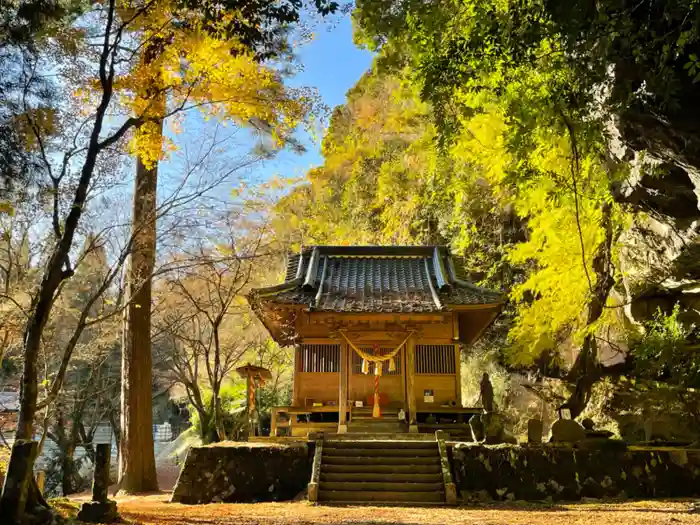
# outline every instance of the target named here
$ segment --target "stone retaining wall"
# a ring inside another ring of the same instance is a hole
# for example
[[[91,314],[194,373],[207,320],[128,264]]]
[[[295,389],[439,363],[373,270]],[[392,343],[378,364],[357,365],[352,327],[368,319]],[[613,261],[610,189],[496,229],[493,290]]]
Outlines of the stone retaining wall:
[[[514,446],[508,445],[486,446],[457,443],[452,448],[452,465],[456,484],[464,499],[527,500],[577,500],[583,497],[596,498],[641,498],[690,497],[700,495],[700,450],[626,449],[621,443],[610,441],[595,447],[578,449],[566,446],[543,445],[537,446]]]
[[[455,484],[465,503],[477,499],[547,501],[576,500],[583,498],[656,498],[700,496],[700,450],[668,449],[627,449],[621,442],[609,441],[585,448],[574,448],[564,445],[545,444],[536,446],[496,445],[490,446],[454,442],[448,450]],[[305,489],[310,480],[314,444],[297,443],[290,444],[264,443],[227,443],[191,448],[173,493],[172,501],[189,504],[217,502],[246,502],[291,500]]]
[[[194,504],[216,502],[250,502],[288,500],[293,498],[305,489],[310,480],[311,462],[308,445],[297,443],[288,445],[245,443],[223,443],[213,445],[190,448],[172,496],[172,501],[188,504]]]

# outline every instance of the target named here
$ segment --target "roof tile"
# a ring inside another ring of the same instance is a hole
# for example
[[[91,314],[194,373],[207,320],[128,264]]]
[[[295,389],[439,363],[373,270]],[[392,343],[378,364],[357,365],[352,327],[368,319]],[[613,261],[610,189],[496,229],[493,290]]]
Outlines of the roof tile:
[[[447,276],[449,284],[441,291],[437,291],[434,257],[442,257],[441,267],[450,256],[446,249],[433,247],[319,247],[321,255],[313,290],[304,290],[295,278],[300,263],[303,271],[310,260],[311,249],[304,250],[302,254],[290,257],[285,281],[290,287],[274,287],[253,291],[276,303],[306,305],[314,310],[340,312],[436,312],[455,305],[497,304],[503,302],[499,294],[478,287],[453,276]],[[432,293],[436,290],[437,301]]]

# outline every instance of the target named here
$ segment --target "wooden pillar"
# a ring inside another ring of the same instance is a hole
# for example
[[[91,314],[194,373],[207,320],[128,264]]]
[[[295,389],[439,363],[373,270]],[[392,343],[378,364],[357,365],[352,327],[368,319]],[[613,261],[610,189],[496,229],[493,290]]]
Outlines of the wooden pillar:
[[[403,401],[403,409],[408,415],[409,411],[408,400],[407,375],[408,362],[407,360],[408,348],[407,344],[404,344],[402,349],[399,351],[401,356],[402,389]]]
[[[275,407],[274,406],[271,410],[270,434],[271,437],[277,437],[277,423],[279,408]]]
[[[339,400],[338,404],[339,410],[339,418],[338,433],[343,433],[347,432],[347,422],[346,417],[347,411],[348,389],[348,364],[349,358],[348,345],[346,341],[341,341],[340,346],[340,358],[339,381]]]
[[[414,433],[418,433],[416,408],[415,389],[414,381],[415,367],[415,340],[414,336],[410,336],[406,344],[406,362],[407,384],[407,395],[409,419],[409,432]]]
[[[299,406],[298,383],[298,374],[300,366],[299,362],[300,358],[300,349],[299,345],[295,345],[294,350],[294,358],[293,381],[292,406]]]
[[[246,386],[247,402],[246,406],[247,426],[247,433],[246,440],[255,435],[255,432],[253,420],[253,409],[254,399],[253,395],[254,389],[253,379],[251,376],[251,372],[249,371],[246,378]]]
[[[455,381],[456,393],[455,391],[457,407],[462,407],[462,396],[461,373],[461,353],[459,344],[455,344]]]

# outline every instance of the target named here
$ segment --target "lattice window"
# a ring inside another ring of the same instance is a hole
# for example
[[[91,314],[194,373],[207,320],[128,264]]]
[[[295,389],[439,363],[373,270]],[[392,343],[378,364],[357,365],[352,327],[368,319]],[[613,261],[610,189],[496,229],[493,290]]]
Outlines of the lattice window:
[[[340,345],[336,344],[301,344],[298,350],[299,359],[298,360],[298,372],[315,372],[328,373],[339,372],[340,366]]]
[[[455,349],[454,345],[416,345],[415,350],[415,374],[456,374]]]
[[[383,367],[382,372],[383,375],[401,375],[401,350],[399,350],[394,358],[396,367],[395,371],[389,373],[389,362],[388,360],[382,363]],[[362,358],[352,349],[352,370],[353,374],[362,374]],[[395,347],[391,348],[379,348],[380,355],[386,355],[395,349]],[[359,346],[359,348],[368,353],[373,353],[373,346]],[[375,371],[375,363],[369,362],[369,370],[368,374],[373,375]]]

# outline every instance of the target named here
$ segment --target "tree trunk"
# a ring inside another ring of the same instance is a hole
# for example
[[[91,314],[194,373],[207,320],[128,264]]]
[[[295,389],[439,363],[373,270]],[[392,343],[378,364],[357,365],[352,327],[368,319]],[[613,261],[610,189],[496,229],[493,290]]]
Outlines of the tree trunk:
[[[157,168],[147,169],[139,158],[137,162],[136,183],[133,208],[133,250],[129,260],[127,292],[129,303],[125,311],[125,321],[122,360],[121,416],[120,429],[120,477],[122,490],[129,493],[157,491],[152,419],[152,365],[151,342],[151,277],[155,263],[155,218],[157,175]]]
[[[69,442],[63,442],[61,448],[61,462],[62,478],[61,487],[63,496],[69,496],[77,491],[77,487],[75,486],[76,472],[74,458],[74,444]]]
[[[198,408],[197,410],[200,422],[200,437],[202,441],[202,444],[209,444],[210,440],[209,439],[210,431],[209,427],[210,419],[209,413],[203,408]]]
[[[603,203],[601,208],[602,214],[601,223],[605,229],[605,238],[598,247],[592,262],[592,269],[596,280],[592,290],[587,312],[586,325],[590,326],[602,316],[606,302],[614,284],[612,261],[612,247],[614,236],[611,206],[607,203]],[[589,334],[585,338],[580,351],[572,368],[567,377],[575,386],[574,390],[568,400],[561,407],[570,409],[572,419],[577,417],[582,413],[590,399],[593,386],[603,375],[602,365],[598,362],[598,354],[597,341],[594,334]]]
[[[122,491],[129,493],[149,492],[158,490],[154,450],[152,409],[151,280],[155,264],[156,246],[156,212],[158,165],[156,161],[151,167],[144,164],[141,147],[146,147],[137,143],[136,174],[133,207],[132,234],[132,249],[128,265],[124,335],[122,358],[120,461],[119,477]],[[147,114],[152,117],[165,115],[165,100],[156,74],[143,95],[151,102]],[[156,61],[163,49],[163,41],[157,38],[145,43],[142,58],[145,65]],[[162,119],[157,122],[156,130],[162,138]]]
[[[110,47],[105,44],[99,65],[102,93],[96,113],[78,183],[75,187],[70,210],[64,222],[63,231],[57,240],[47,264],[40,284],[33,299],[24,335],[23,362],[23,370],[20,389],[20,405],[15,444],[33,439],[33,424],[37,408],[38,387],[37,382],[37,360],[44,328],[49,318],[56,291],[63,280],[72,277],[73,271],[68,264],[75,233],[80,221],[98,156],[103,146],[100,142],[103,122],[113,94],[112,75],[107,72]],[[31,511],[36,507],[49,508],[32,477],[25,497],[16,498],[13,490],[7,490],[8,487],[17,487],[23,484],[21,469],[9,471],[3,487],[3,493],[0,499],[0,515],[22,517],[25,513],[25,507]],[[108,11],[105,35],[112,34],[113,4]],[[16,463],[22,463],[22,452],[18,449],[16,455],[14,444],[10,464],[16,456]],[[31,473],[34,457],[29,457],[27,467]]]
[[[218,441],[226,441],[226,435],[224,426],[223,421],[221,405],[221,400],[218,391],[216,391],[214,399],[215,399],[214,414],[214,421],[216,432],[218,437]]]

